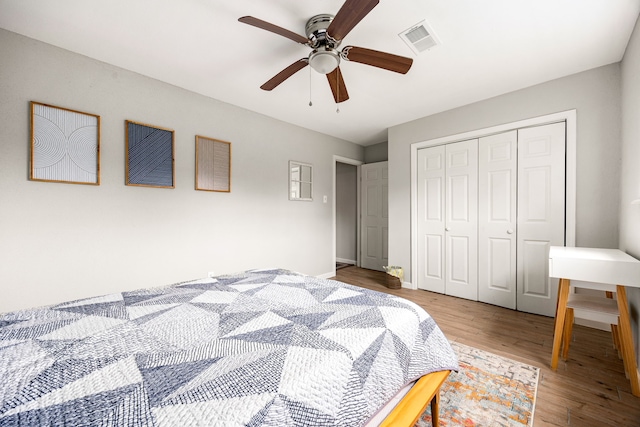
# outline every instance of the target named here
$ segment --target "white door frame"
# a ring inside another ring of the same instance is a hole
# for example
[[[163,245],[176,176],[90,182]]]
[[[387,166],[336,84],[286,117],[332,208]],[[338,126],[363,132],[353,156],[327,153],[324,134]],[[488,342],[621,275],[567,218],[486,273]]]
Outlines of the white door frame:
[[[576,236],[576,174],[577,114],[575,109],[523,120],[462,133],[414,143],[410,146],[411,154],[410,168],[411,176],[411,277],[410,289],[417,289],[418,268],[417,263],[417,208],[418,204],[417,183],[417,162],[418,150],[427,147],[483,137],[516,129],[565,121],[566,125],[566,183],[565,242],[566,246],[575,246]]]
[[[332,266],[332,275],[331,277],[336,275],[335,263],[337,255],[336,249],[337,239],[336,235],[337,229],[336,200],[336,185],[337,163],[343,163],[356,166],[357,192],[357,197],[355,201],[357,208],[357,219],[356,228],[357,230],[356,245],[357,266],[360,266],[361,261],[360,248],[360,201],[361,183],[360,179],[361,171],[360,167],[364,162],[357,160],[336,155],[333,155],[333,189],[332,202],[333,206],[332,221]]]

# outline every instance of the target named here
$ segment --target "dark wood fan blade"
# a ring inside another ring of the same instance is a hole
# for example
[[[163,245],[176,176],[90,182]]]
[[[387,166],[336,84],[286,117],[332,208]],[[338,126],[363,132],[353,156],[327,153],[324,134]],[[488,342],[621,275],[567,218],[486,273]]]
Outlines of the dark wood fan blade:
[[[327,29],[327,33],[336,40],[340,41],[379,3],[379,0],[346,0],[345,2],[336,15]]]
[[[266,91],[270,91],[279,85],[294,74],[302,69],[308,65],[308,60],[306,57],[295,62],[277,74],[272,78],[261,86],[259,87]]]
[[[412,66],[413,59],[383,52],[354,46],[346,46],[342,52],[344,57],[345,57],[350,61],[357,62],[392,71],[403,74],[406,74]]]
[[[238,19],[238,21],[243,23],[257,27],[274,33],[290,39],[298,43],[306,44],[310,41],[305,37],[291,31],[254,17],[249,16],[245,16]]]
[[[340,103],[345,101],[349,99],[349,97],[345,83],[341,72],[339,66],[333,71],[326,75],[334,97],[335,103]]]

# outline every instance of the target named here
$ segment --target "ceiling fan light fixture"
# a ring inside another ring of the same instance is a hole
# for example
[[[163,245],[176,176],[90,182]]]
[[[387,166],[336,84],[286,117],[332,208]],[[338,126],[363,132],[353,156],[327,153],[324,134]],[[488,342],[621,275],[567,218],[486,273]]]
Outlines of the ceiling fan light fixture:
[[[340,103],[350,99],[339,66],[342,59],[402,74],[406,74],[412,66],[413,59],[375,50],[354,46],[348,46],[338,51],[339,47],[347,34],[378,4],[380,0],[345,0],[336,15],[326,14],[315,15],[308,20],[305,27],[306,37],[273,24],[251,16],[246,16],[239,18],[240,22],[265,30],[306,46],[312,50],[308,57],[300,59],[282,70],[259,88],[270,91],[307,66],[319,73],[326,75],[335,101]],[[417,32],[411,36],[421,36]]]
[[[340,56],[337,50],[331,48],[321,47],[323,48],[315,49],[310,55],[308,61],[312,68],[319,73],[324,74],[328,74],[335,70],[339,66],[340,60]]]

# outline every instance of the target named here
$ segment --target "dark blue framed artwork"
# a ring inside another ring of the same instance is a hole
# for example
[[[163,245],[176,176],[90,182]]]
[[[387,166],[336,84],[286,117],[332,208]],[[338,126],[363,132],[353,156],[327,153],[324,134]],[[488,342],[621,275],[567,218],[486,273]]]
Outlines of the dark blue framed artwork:
[[[126,185],[135,186],[144,186],[166,188],[175,188],[174,169],[174,131],[172,130],[126,120]]]

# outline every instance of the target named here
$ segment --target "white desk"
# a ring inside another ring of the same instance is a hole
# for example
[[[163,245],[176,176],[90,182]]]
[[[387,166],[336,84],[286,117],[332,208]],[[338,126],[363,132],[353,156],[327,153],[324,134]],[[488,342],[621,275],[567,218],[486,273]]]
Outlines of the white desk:
[[[629,316],[628,304],[625,287],[640,287],[640,261],[617,249],[605,249],[565,247],[551,246],[549,256],[549,276],[560,279],[555,323],[551,367],[554,371],[557,367],[558,360],[561,349],[565,323],[565,318],[570,288],[570,280],[591,282],[588,286],[594,289],[616,292],[617,302],[619,313],[619,324],[623,361],[631,382],[632,393],[636,396],[640,396],[640,384],[638,376],[635,350]]]

